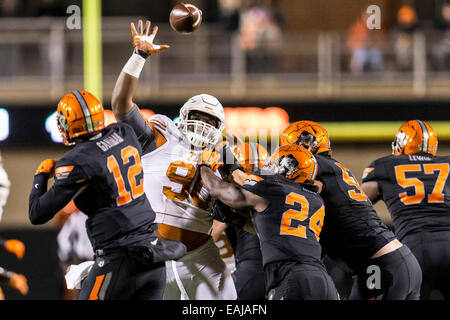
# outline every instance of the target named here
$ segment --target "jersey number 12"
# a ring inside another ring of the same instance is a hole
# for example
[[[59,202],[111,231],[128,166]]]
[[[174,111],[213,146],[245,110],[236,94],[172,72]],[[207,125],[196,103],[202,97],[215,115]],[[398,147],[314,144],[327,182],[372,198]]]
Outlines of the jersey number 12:
[[[121,150],[122,165],[125,165],[129,163],[131,158],[134,158],[135,162],[136,163],[128,168],[127,177],[129,184],[131,188],[131,193],[127,190],[125,186],[125,182],[120,171],[120,166],[117,160],[114,155],[110,155],[107,160],[107,166],[109,170],[113,175],[118,189],[118,196],[116,199],[117,206],[121,206],[126,204],[139,197],[144,193],[143,184],[142,182],[143,178],[138,182],[135,177],[142,172],[142,168],[140,159],[139,154],[137,149],[131,146],[127,146]]]

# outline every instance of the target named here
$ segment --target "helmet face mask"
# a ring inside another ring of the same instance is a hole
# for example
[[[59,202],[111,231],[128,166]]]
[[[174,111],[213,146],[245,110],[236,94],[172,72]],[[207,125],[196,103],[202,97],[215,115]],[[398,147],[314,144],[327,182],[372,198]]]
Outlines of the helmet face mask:
[[[291,155],[284,156],[283,154],[283,156],[277,159],[275,164],[274,165],[274,172],[281,175],[286,176],[290,176],[294,174],[295,172],[299,170],[298,165],[298,161]]]
[[[66,118],[62,113],[58,112],[56,116],[57,126],[60,132],[63,142],[66,146],[70,146],[75,144],[74,142],[70,142],[68,137],[69,135],[69,126]]]
[[[184,137],[193,147],[202,149],[208,146],[217,144],[225,127],[225,118],[223,108],[219,101],[214,97],[206,94],[202,94],[190,98],[183,106],[180,111],[180,116],[177,124]]]
[[[317,147],[318,143],[314,135],[307,131],[303,131],[300,135],[295,144],[303,146],[313,153],[316,151],[317,151]]]

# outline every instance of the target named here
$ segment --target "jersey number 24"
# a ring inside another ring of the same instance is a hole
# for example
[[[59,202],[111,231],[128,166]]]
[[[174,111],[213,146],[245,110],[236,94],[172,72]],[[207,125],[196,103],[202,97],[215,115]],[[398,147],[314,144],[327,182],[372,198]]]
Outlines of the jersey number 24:
[[[301,222],[306,220],[308,218],[309,208],[309,203],[307,199],[302,195],[296,193],[292,192],[287,195],[285,203],[292,206],[296,203],[301,204],[301,210],[290,209],[284,212],[282,216],[280,231],[280,235],[291,235],[303,238],[306,238],[306,227],[300,224],[296,227],[292,227],[292,220],[296,220]],[[320,209],[315,212],[309,219],[308,227],[312,230],[315,235],[317,241],[319,241],[319,237],[321,232],[324,220],[325,213],[325,209],[323,204]]]

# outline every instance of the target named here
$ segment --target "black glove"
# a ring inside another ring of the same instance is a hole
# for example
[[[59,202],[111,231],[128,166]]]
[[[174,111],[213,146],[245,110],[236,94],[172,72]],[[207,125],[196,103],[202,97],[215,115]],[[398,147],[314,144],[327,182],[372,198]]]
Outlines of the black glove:
[[[216,200],[213,209],[213,217],[214,219],[234,226],[242,230],[248,219],[246,215],[228,206],[219,200]]]
[[[220,150],[220,158],[219,163],[223,163],[223,165],[218,169],[223,178],[227,177],[231,174],[236,170],[240,170],[244,172],[246,172],[245,171],[239,162],[236,158],[231,150],[231,149],[226,143]]]
[[[177,260],[183,257],[187,252],[187,248],[182,242],[178,241],[172,241],[159,238],[155,238],[148,246],[142,245],[135,245],[128,248],[128,251],[130,255],[143,264],[147,264],[158,263],[163,262],[169,260]]]

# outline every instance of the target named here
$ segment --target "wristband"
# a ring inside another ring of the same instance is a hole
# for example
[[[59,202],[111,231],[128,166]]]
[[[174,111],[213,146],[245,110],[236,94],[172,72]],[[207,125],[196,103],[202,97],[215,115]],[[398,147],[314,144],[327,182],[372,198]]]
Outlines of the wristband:
[[[136,52],[135,53],[139,55],[145,59],[147,59],[149,55],[143,51],[138,49],[134,51]]]
[[[122,71],[134,77],[139,78],[140,74],[143,69],[146,59],[141,56],[141,55],[134,53],[133,54],[125,65]]]

